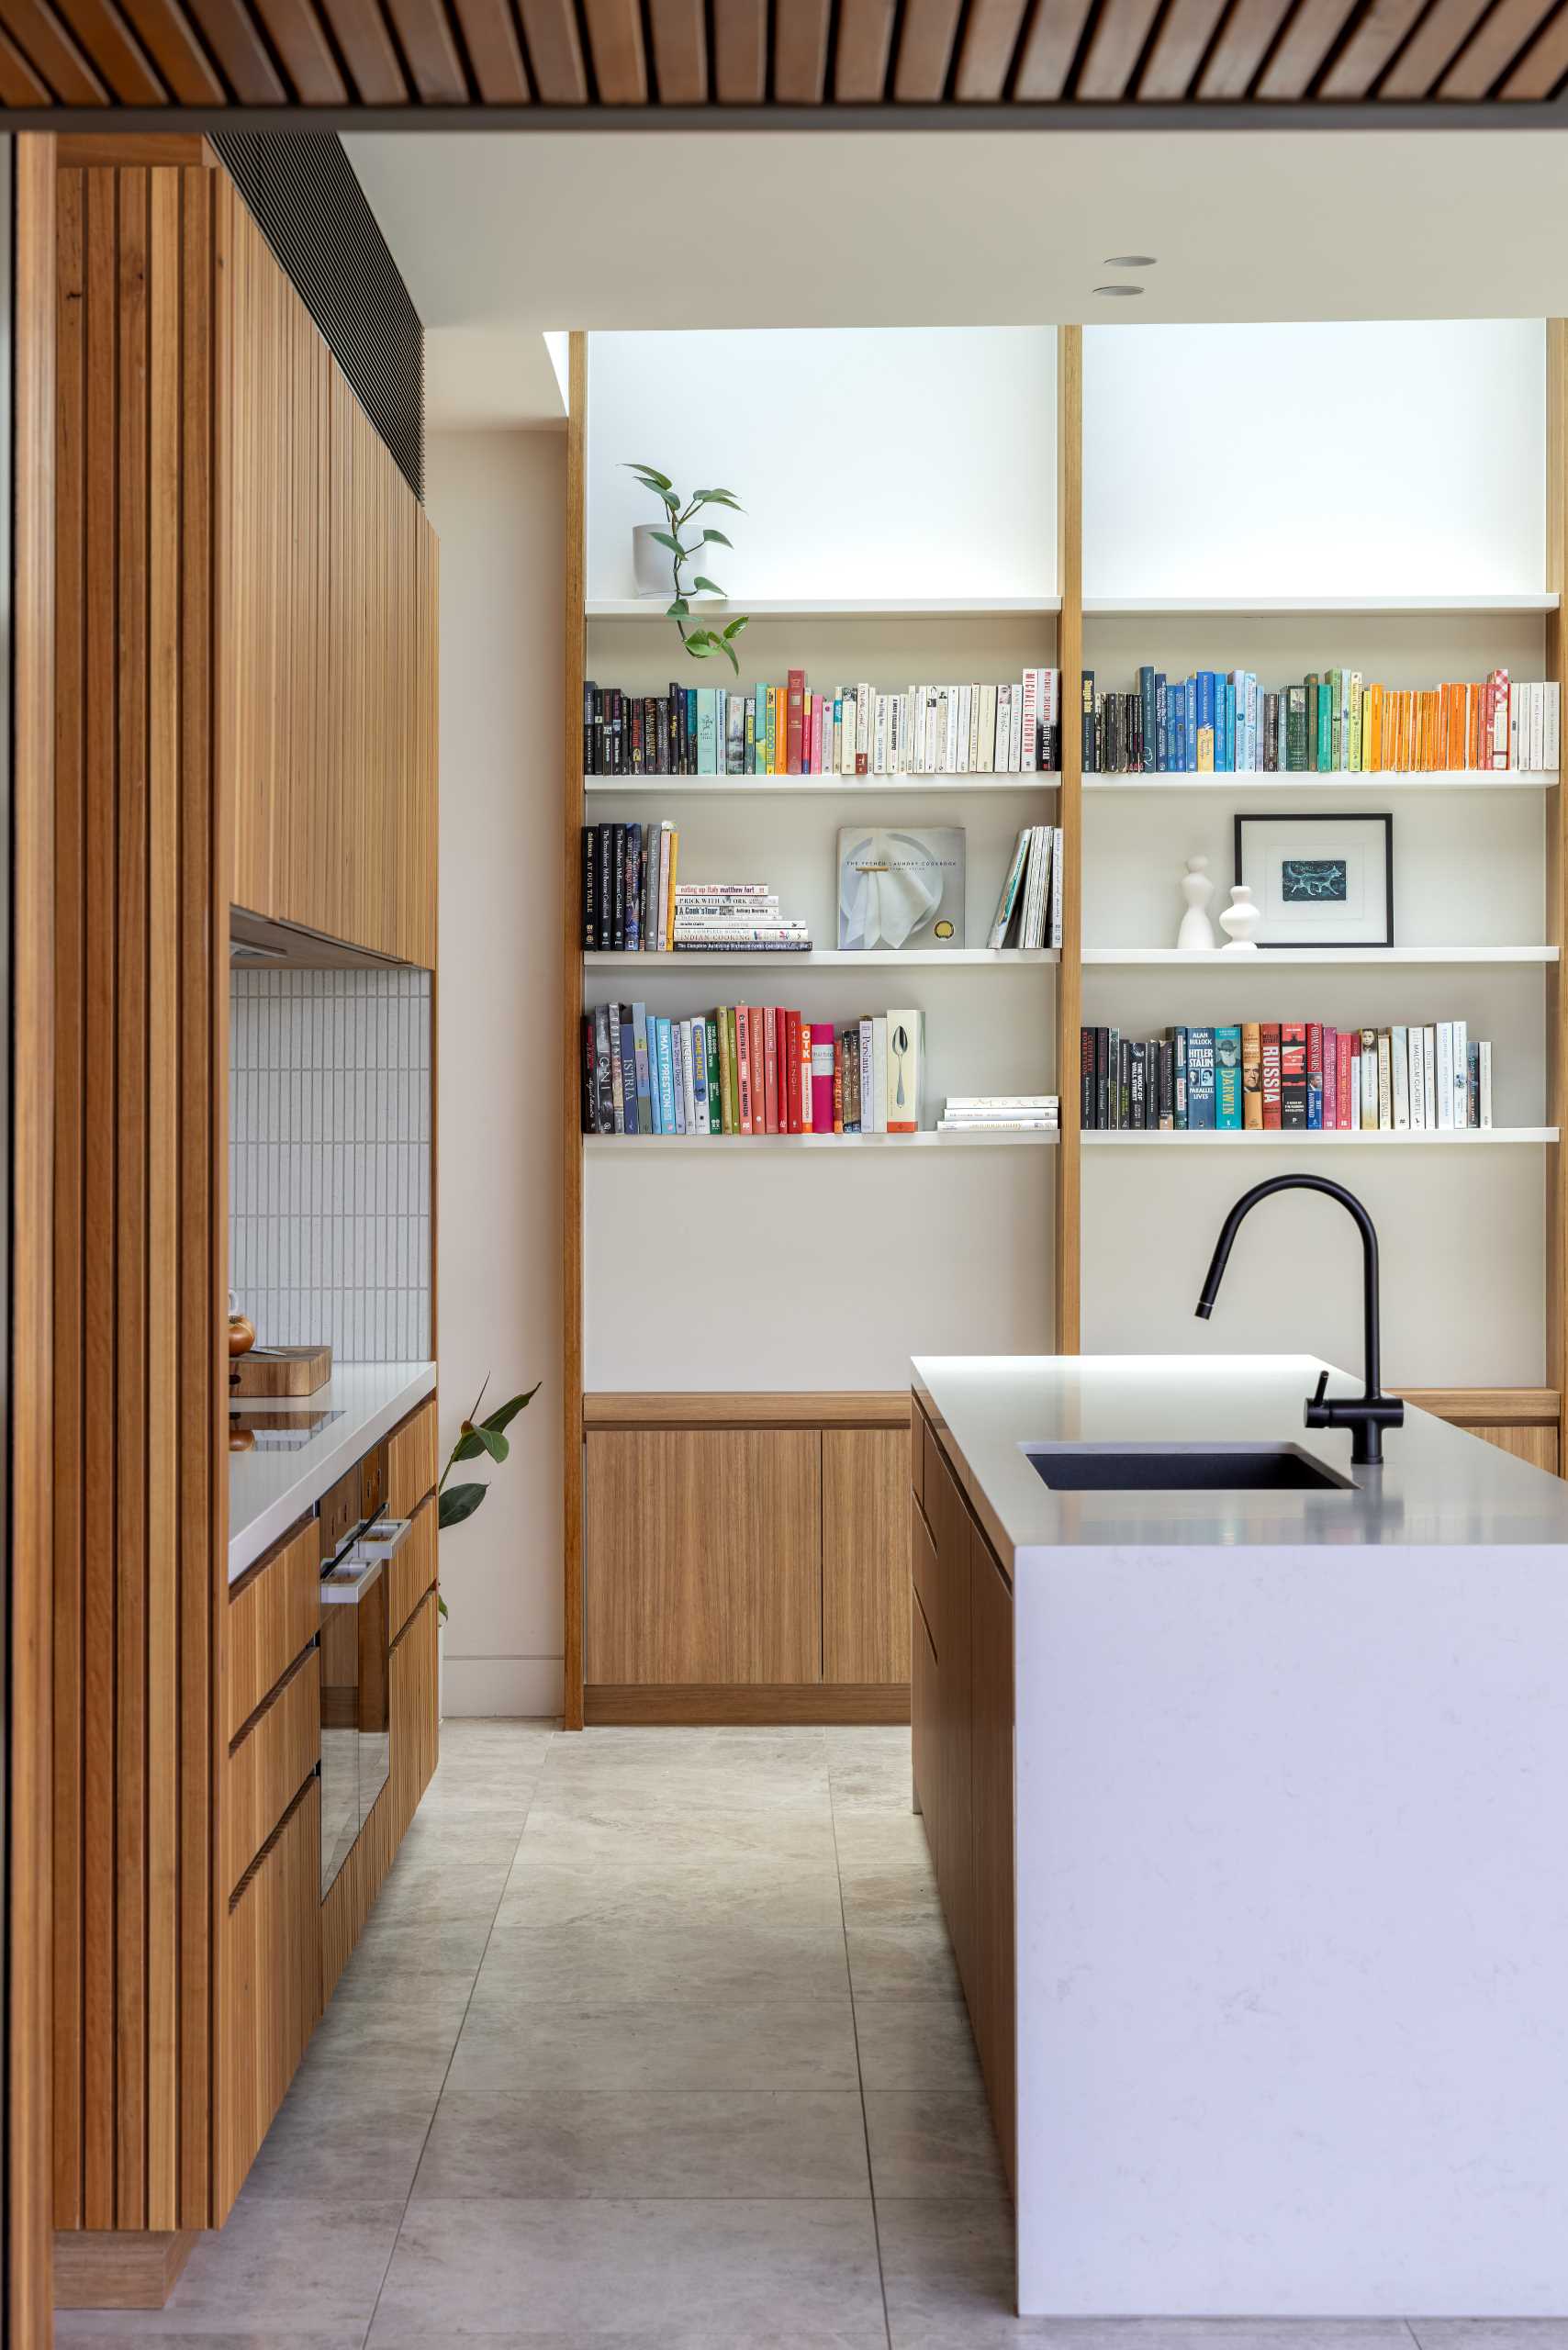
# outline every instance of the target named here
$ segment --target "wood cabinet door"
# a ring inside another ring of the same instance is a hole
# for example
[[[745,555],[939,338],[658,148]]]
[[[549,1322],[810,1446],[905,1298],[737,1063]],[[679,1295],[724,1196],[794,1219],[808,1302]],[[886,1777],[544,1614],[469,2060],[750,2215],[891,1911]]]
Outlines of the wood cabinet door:
[[[978,1529],[974,1532],[970,1550],[971,1823],[974,1908],[973,1978],[969,1998],[975,2035],[1003,2160],[1011,2182],[1014,2174],[1015,2065],[1014,1814],[1014,1629],[1012,1593]]]
[[[1547,1424],[1504,1426],[1485,1424],[1470,1424],[1465,1430],[1533,1466],[1555,1474],[1559,1470],[1558,1429]]]
[[[438,1612],[436,1594],[431,1590],[390,1651],[389,1688],[391,1748],[388,1789],[392,1807],[391,1841],[395,1851],[437,1765],[439,1741],[438,1645]]]
[[[971,1618],[969,1525],[960,1505],[956,1514],[946,1518],[937,1541],[937,1583],[940,1623],[936,1628],[938,1720],[936,1767],[939,1783],[940,1840],[937,1859],[938,1886],[961,1981],[971,2000],[974,1972],[974,1864],[971,1790]]]
[[[598,1684],[706,1684],[816,1683],[822,1676],[821,1437],[815,1429],[721,1429],[593,1431],[585,1447],[585,1652],[588,1681]]]
[[[908,1438],[898,1428],[827,1428],[822,1432],[823,1523],[823,1680],[842,1684],[902,1684],[910,1672]]]
[[[942,1781],[937,1766],[939,1695],[937,1661],[918,1593],[913,1595],[911,1610],[911,1718],[913,1790],[923,1817],[925,1837],[934,1869],[940,1871]]]
[[[218,2009],[218,2097],[214,2117],[214,2226],[222,2224],[295,2073],[320,2011],[319,1878],[319,1784],[312,1777],[254,1863],[226,1909],[220,1935]]]

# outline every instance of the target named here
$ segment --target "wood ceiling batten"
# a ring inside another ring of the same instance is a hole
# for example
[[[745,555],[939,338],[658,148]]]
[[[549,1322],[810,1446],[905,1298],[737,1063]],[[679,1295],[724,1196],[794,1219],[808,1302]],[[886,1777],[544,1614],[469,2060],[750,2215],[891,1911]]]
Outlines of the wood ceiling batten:
[[[971,0],[962,36],[954,88],[955,98],[964,102],[997,102],[1002,97],[1026,10],[1026,0]]]
[[[825,91],[827,72],[830,0],[789,0],[789,5],[776,7],[774,26],[774,95],[780,104],[821,105]]]
[[[1099,102],[1116,101],[1126,93],[1145,46],[1160,0],[1103,0],[1074,92],[1078,98]]]
[[[305,105],[342,105],[350,96],[311,0],[252,0],[299,100]]]
[[[1014,92],[1015,99],[1047,103],[1061,98],[1089,14],[1090,0],[1036,0],[1020,54]]]
[[[1175,101],[1185,97],[1203,60],[1228,0],[1170,0],[1155,35],[1135,95],[1142,101]]]
[[[532,93],[510,0],[453,0],[480,98],[489,104],[525,104],[531,101]]]
[[[584,0],[592,64],[599,99],[609,105],[642,105],[648,99],[648,81],[640,10],[635,0]]]
[[[650,0],[649,12],[655,72],[659,102],[666,105],[698,105],[705,103],[709,95],[707,48],[703,0]]]
[[[1435,0],[1376,91],[1376,96],[1383,101],[1412,100],[1427,97],[1483,16],[1491,0]]]
[[[1316,95],[1324,101],[1350,101],[1366,97],[1420,17],[1428,0],[1374,0],[1325,73]]]
[[[442,0],[387,0],[391,17],[419,97],[427,104],[454,105],[465,103],[470,95],[463,62]]]
[[[1484,95],[1508,69],[1548,18],[1559,13],[1558,0],[1497,0],[1439,82],[1437,95],[1443,99],[1478,99]]]
[[[1305,96],[1360,0],[1300,0],[1260,80],[1257,94],[1260,98],[1277,102],[1300,100]]]
[[[366,105],[400,105],[409,102],[409,93],[402,68],[377,0],[319,0],[360,100]]]
[[[162,106],[169,95],[151,60],[112,0],[59,0],[61,16],[68,21],[118,100],[128,106]],[[221,86],[207,67],[207,82],[221,104]],[[170,79],[169,87],[178,98],[184,95]],[[191,103],[207,102],[204,94]],[[185,27],[186,42],[193,38]]]
[[[1555,14],[1514,68],[1498,94],[1508,100],[1540,100],[1551,96],[1568,71],[1568,8]]]
[[[767,93],[767,0],[712,0],[713,73],[717,98],[721,104],[762,104]]]
[[[945,92],[958,33],[961,0],[903,0],[892,94],[900,102],[934,104],[941,99]]]
[[[261,106],[286,104],[288,95],[252,17],[241,0],[190,0],[190,7],[205,38],[241,104]]]
[[[9,38],[4,28],[0,26],[0,101],[8,106],[22,107],[46,106],[52,102],[50,91]]]
[[[1235,100],[1245,97],[1289,10],[1292,0],[1234,0],[1199,80],[1196,95],[1203,99]]]
[[[100,106],[109,103],[109,93],[67,28],[46,0],[6,0],[6,28],[62,104]]]
[[[834,66],[834,95],[839,103],[879,103],[885,95],[896,11],[893,0],[841,0]]]
[[[583,105],[588,101],[588,82],[575,7],[570,0],[518,0],[532,79],[541,101],[549,104]]]

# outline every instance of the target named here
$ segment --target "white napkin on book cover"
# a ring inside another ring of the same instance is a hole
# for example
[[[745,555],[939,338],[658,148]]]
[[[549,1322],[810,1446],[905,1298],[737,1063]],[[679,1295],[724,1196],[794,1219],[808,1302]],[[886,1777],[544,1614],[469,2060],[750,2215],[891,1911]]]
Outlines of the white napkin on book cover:
[[[929,871],[929,849],[916,838],[894,832],[873,832],[843,860],[841,870],[841,934],[846,948],[902,948],[914,933],[924,927],[941,901],[941,881]],[[908,861],[913,856],[922,857],[927,867],[923,871]]]

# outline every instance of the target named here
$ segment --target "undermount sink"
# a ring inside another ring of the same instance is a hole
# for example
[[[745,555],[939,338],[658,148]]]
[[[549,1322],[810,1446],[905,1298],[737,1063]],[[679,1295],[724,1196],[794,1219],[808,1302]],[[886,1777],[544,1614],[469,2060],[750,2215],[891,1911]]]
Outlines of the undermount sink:
[[[1163,1442],[1139,1443],[1039,1443],[1023,1447],[1037,1473],[1049,1489],[1059,1491],[1276,1491],[1304,1489],[1354,1490],[1353,1482],[1330,1471],[1296,1445],[1241,1442],[1222,1446]]]

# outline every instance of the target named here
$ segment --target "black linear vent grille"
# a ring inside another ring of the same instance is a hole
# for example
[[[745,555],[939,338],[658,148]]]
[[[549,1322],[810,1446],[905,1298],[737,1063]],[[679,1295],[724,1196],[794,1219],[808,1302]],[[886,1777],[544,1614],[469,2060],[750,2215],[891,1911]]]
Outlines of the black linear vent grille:
[[[391,455],[421,503],[424,496],[424,362],[422,324],[339,138],[330,134],[237,132],[212,134],[212,140],[276,256],[298,292]]]

